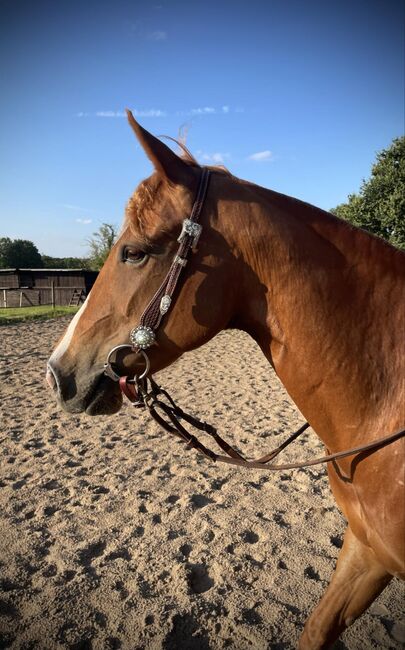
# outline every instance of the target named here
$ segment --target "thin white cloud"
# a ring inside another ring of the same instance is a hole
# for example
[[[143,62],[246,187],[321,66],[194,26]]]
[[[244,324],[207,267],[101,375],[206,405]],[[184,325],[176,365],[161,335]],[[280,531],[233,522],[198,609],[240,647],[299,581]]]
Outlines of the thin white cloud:
[[[90,210],[77,205],[71,204],[61,204],[61,207],[71,210],[76,211],[85,212],[89,212]]]
[[[121,111],[113,111],[109,110],[107,111],[97,111],[95,114],[96,117],[105,117],[110,118],[121,117],[125,117],[125,113]]]
[[[177,110],[175,114],[178,116],[191,116],[212,115],[217,114],[221,112],[221,110],[219,110],[214,107],[208,106],[200,107],[185,110]]]
[[[167,40],[168,36],[167,32],[162,30],[156,30],[152,32],[150,32],[147,36],[148,40],[156,41],[160,41]]]
[[[244,108],[237,108],[233,109],[228,105],[224,105],[219,108],[211,106],[207,106],[197,107],[186,110],[179,110],[175,111],[174,115],[179,116],[193,116],[191,117],[207,115],[227,115],[232,112],[237,113],[244,113]],[[81,111],[76,113],[76,117],[80,118],[89,117],[114,118],[125,118],[127,114],[123,111],[107,110],[101,110],[94,112],[87,112]],[[135,117],[166,117],[170,115],[166,110],[151,108],[142,110],[133,109],[132,111]]]
[[[232,108],[228,105],[223,105],[219,108],[209,106],[205,106],[194,108],[187,110],[177,111],[175,115],[197,116],[200,115],[216,115],[221,114],[226,115],[232,112],[237,113],[243,113],[245,108]]]
[[[269,161],[273,159],[273,155],[271,151],[269,150],[264,150],[266,151],[257,152],[252,154],[248,156],[248,160],[256,161],[260,162]]]
[[[231,160],[231,154],[227,152],[226,153],[220,152],[209,153],[199,150],[195,153],[202,162],[217,165],[225,164],[225,162]]]
[[[135,117],[166,117],[168,112],[158,109],[136,110],[136,109],[132,111]]]
[[[193,115],[211,114],[215,114],[217,112],[215,108],[206,106],[207,107],[202,107],[191,109],[190,113]]]
[[[216,152],[212,154],[212,159],[215,164],[222,164],[226,161],[225,160],[230,158],[230,154],[228,153],[226,153]]]
[[[87,219],[77,218],[76,221],[78,223],[85,225],[92,223],[92,219]]]
[[[96,111],[95,113],[85,112],[79,112],[75,115],[80,118],[87,117],[110,118],[125,118],[127,114],[123,111],[104,110],[100,111]],[[153,109],[138,110],[134,109],[132,111],[135,117],[167,117],[167,112],[160,109]]]

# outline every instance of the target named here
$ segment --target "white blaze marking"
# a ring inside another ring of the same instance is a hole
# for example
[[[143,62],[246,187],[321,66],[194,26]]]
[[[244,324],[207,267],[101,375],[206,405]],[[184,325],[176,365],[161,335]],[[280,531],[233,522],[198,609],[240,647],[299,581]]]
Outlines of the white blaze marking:
[[[90,292],[85,301],[70,323],[66,332],[63,338],[57,347],[52,354],[50,358],[50,362],[57,362],[61,358],[68,348],[72,339],[77,325],[81,317],[82,317],[87,306],[88,300],[90,296]]]

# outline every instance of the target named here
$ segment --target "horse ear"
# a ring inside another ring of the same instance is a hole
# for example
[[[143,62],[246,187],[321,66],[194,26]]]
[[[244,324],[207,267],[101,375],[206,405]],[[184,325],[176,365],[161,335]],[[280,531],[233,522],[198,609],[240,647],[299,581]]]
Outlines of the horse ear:
[[[196,175],[192,167],[185,162],[160,140],[151,134],[136,121],[131,111],[127,109],[126,111],[129,123],[133,130],[140,144],[153,165],[157,172],[170,181],[175,184],[180,184],[191,188],[194,187]]]

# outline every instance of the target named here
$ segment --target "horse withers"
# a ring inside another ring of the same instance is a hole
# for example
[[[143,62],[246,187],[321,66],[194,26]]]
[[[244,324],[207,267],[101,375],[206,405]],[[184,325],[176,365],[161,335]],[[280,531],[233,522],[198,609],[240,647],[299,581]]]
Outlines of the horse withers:
[[[233,177],[224,169],[211,168],[209,186],[198,217],[202,230],[196,249],[187,259],[179,258],[182,274],[159,317],[159,324],[147,353],[147,369],[141,341],[130,344],[129,335],[166,283],[178,254],[178,237],[195,204],[203,170],[187,151],[182,158],[141,127],[129,112],[128,118],[139,142],[155,168],[153,174],[139,185],[128,203],[123,228],[91,292],[49,360],[47,377],[62,407],[70,413],[113,414],[121,408],[122,394],[116,377],[156,373],[186,352],[202,345],[224,328],[241,328],[255,339],[296,404],[331,453],[372,442],[400,428],[405,422],[403,333],[405,326],[404,294],[405,284],[405,255],[393,247],[313,206]],[[404,440],[328,464],[330,487],[349,524],[331,583],[306,624],[299,643],[302,650],[328,647],[370,604],[394,576],[405,578]],[[105,360],[116,347],[113,376],[105,375]]]

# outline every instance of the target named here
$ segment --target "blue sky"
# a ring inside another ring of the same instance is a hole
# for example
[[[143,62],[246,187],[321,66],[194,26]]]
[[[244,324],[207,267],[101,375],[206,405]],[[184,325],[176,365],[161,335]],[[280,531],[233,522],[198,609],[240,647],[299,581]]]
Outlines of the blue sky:
[[[223,163],[236,175],[328,209],[345,200],[369,174],[375,153],[404,132],[404,9],[401,0],[376,1],[220,0],[84,1],[0,0],[0,63],[2,79],[0,169],[0,235],[33,240],[43,254],[85,256],[85,240],[104,222],[120,224],[126,201],[138,182],[150,173],[150,166],[122,115],[126,106],[138,112],[140,123],[153,133],[178,136],[180,127],[187,131],[187,145],[202,163]]]

